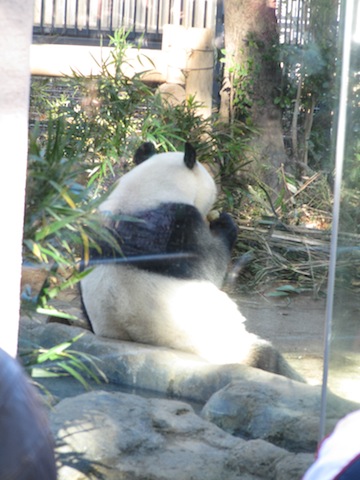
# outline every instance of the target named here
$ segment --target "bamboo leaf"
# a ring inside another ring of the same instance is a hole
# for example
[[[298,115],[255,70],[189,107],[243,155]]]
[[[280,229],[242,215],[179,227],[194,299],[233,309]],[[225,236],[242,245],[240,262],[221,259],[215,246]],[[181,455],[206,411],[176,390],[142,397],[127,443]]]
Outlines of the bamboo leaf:
[[[265,294],[266,297],[282,297],[289,296],[289,293],[287,292],[277,291],[273,291]]]
[[[71,346],[73,342],[71,341],[67,341],[69,342],[64,342],[49,349],[38,355],[36,364],[37,363],[42,363],[49,360],[53,361],[58,359],[64,351],[65,350]]]
[[[74,321],[79,319],[75,316],[59,310],[53,307],[44,307],[46,308],[41,307],[37,307],[36,310],[37,313],[51,316],[55,317],[69,320],[73,320]],[[54,298],[52,297],[51,297],[51,293],[49,298]]]
[[[80,232],[83,244],[83,259],[85,264],[87,265],[89,262],[90,258],[89,239],[88,235],[81,229]]]
[[[71,224],[71,223],[78,219],[79,215],[78,213],[77,215],[69,216],[66,217],[57,221],[55,221],[46,225],[41,230],[36,233],[35,237],[35,241],[39,241],[57,232],[66,227],[68,229]]]
[[[32,378],[52,378],[64,376],[64,373],[56,372],[52,371],[42,368],[32,367],[30,372]]]
[[[282,286],[278,286],[276,290],[280,292],[297,293],[297,294],[301,293],[302,290],[300,288],[292,286],[293,285],[284,285]]]
[[[79,372],[67,363],[63,361],[59,361],[61,362],[58,362],[58,366],[62,368],[63,370],[67,372],[74,378],[81,383],[86,390],[89,390],[89,384]]]

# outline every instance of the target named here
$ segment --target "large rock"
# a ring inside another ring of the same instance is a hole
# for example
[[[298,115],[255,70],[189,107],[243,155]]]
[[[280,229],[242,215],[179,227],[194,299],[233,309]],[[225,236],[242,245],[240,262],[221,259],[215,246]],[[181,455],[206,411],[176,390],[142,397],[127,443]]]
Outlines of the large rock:
[[[214,366],[195,356],[172,350],[96,337],[86,329],[53,323],[46,325],[22,319],[20,327],[20,350],[29,346],[51,347],[83,333],[82,337],[72,346],[73,350],[90,354],[108,377],[109,383],[94,387],[107,390],[83,394],[83,387],[71,377],[48,379],[46,384],[57,397],[57,404],[50,412],[51,425],[56,440],[59,465],[59,480],[104,479],[134,480],[203,479],[279,480],[300,479],[314,458],[313,453],[318,434],[320,397],[318,388],[301,384],[255,369],[240,365]],[[329,430],[336,420],[358,406],[331,396],[328,404]],[[156,396],[191,399],[198,413],[203,407],[203,419],[187,403],[164,399],[158,400]],[[289,453],[288,448],[312,450],[312,453]],[[144,394],[151,398],[141,398],[128,392]],[[78,324],[86,328],[86,321]],[[119,393],[120,389],[129,393]]]
[[[133,389],[134,393],[144,392],[148,396],[161,395],[168,398],[176,398],[197,403],[199,411],[206,402],[202,412],[203,417],[233,435],[237,435],[247,439],[263,439],[294,452],[315,452],[318,439],[320,412],[320,388],[293,381],[283,377],[243,365],[211,365],[194,355],[163,348],[101,338],[81,329],[60,324],[53,323],[37,326],[23,325],[21,331],[21,346],[35,340],[43,347],[50,347],[73,338],[80,333],[84,334],[74,345],[72,349],[92,355],[109,380],[108,390],[114,390],[118,386]],[[331,430],[338,419],[360,406],[334,396],[329,396],[327,416],[328,420],[327,432]],[[55,384],[57,388],[65,385],[65,392],[55,391],[59,398],[79,394],[79,387],[74,389],[74,381],[68,387],[70,382],[58,379]],[[69,388],[75,391],[69,394]]]
[[[179,401],[159,399],[145,399],[138,396],[120,393],[92,392],[60,401],[50,413],[51,427],[56,440],[59,466],[59,480],[101,479],[152,480],[204,480],[239,480],[258,480],[263,479],[284,480],[300,478],[313,460],[313,455],[303,454],[295,455],[262,440],[246,441],[232,436],[196,415],[189,405]]]
[[[141,389],[149,390],[161,393],[165,396],[190,400],[201,403],[205,403],[213,393],[224,387],[231,381],[257,377],[266,381],[273,378],[272,374],[243,365],[212,365],[195,355],[166,348],[108,339],[99,337],[83,329],[56,323],[35,326],[24,323],[21,329],[20,340],[20,349],[32,342],[47,348],[69,340],[82,333],[83,335],[74,345],[72,349],[92,355],[111,383]]]
[[[255,375],[249,374],[245,380],[235,381],[213,394],[202,410],[202,417],[214,423],[229,433],[249,439],[263,439],[293,452],[312,452],[316,450],[319,432],[321,388],[290,381],[282,377],[274,375],[266,379],[261,375]],[[339,418],[358,407],[357,405],[339,398],[329,393],[328,399],[327,422],[327,431],[331,431]]]

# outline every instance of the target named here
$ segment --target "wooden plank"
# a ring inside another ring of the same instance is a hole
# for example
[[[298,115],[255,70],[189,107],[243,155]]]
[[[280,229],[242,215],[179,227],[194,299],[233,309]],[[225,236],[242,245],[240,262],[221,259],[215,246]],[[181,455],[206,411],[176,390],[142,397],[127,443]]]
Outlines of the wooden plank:
[[[165,25],[164,28],[162,48],[167,62],[167,82],[176,84],[185,85],[185,93],[187,98],[194,96],[196,101],[204,105],[198,112],[205,118],[211,114],[214,58],[213,33],[212,29],[198,28],[187,28],[175,25]]]
[[[204,106],[198,111],[205,119],[211,115],[212,107],[213,70],[214,64],[213,30],[204,28],[192,28],[187,30],[189,51],[188,52],[186,70],[186,87],[185,92],[187,97],[191,95],[195,96],[195,100]]]
[[[98,47],[71,45],[60,45],[32,44],[30,52],[30,63],[32,75],[53,76],[57,76],[72,75],[72,70],[80,73],[85,76],[96,75],[100,73],[99,65],[102,59],[106,59],[110,54],[111,47]],[[143,50],[133,49],[129,49],[126,60],[127,66],[124,64],[125,73],[130,77],[135,73],[147,71],[144,75],[144,81],[150,81],[162,84],[165,80],[166,67],[163,54],[160,50],[153,50],[149,49]]]

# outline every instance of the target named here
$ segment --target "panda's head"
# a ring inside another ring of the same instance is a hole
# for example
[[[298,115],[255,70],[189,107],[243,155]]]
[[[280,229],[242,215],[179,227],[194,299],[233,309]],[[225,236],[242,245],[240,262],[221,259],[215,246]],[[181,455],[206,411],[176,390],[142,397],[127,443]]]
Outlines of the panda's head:
[[[134,214],[140,211],[156,208],[163,203],[180,203],[195,206],[204,217],[209,213],[216,199],[216,186],[214,180],[205,168],[196,159],[195,150],[190,143],[185,143],[185,152],[156,153],[152,144],[147,143],[139,147],[134,157],[136,165],[133,169],[122,177],[113,191],[100,207],[101,211],[113,214],[121,212],[127,214]]]

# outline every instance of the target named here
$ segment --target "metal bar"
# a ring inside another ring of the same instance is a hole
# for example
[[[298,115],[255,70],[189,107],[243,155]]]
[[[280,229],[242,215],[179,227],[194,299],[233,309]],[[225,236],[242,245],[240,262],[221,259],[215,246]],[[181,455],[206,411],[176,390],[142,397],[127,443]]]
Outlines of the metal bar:
[[[64,5],[64,31],[68,30],[67,29],[67,16],[68,4],[68,0],[65,0]]]
[[[101,258],[91,259],[87,262],[81,260],[78,264],[80,269],[87,267],[101,265],[139,265],[146,266],[146,264],[151,264],[155,263],[160,266],[162,264],[167,264],[172,261],[177,261],[185,259],[194,259],[198,258],[198,255],[194,253],[172,253],[166,254],[154,254],[133,256],[127,257],[105,258]]]
[[[55,20],[56,4],[56,0],[53,0],[52,4],[52,8],[51,23],[51,31],[53,31],[55,27]]]
[[[76,32],[78,32],[78,18],[79,4],[79,0],[76,0],[75,5],[75,18],[74,27]]]
[[[45,0],[42,0],[41,3],[41,7],[40,22],[41,30],[43,33],[44,29],[44,23],[45,7]]]
[[[148,22],[149,8],[148,4],[149,0],[146,0],[145,5],[145,19],[144,32],[147,33],[148,31]]]
[[[195,4],[194,0],[191,3],[192,12],[191,21],[191,27],[194,27],[195,25],[195,17],[196,11]]]
[[[102,0],[98,0],[97,9],[97,29],[99,35],[101,32],[101,24],[102,6]]]
[[[157,0],[156,5],[157,3],[157,9],[156,7],[157,12],[156,17],[156,34],[158,34],[160,30],[160,23],[159,25],[160,19],[160,0]]]
[[[114,1],[112,0],[110,0],[110,30],[113,35],[114,32]]]
[[[346,137],[347,107],[348,109],[348,80],[350,65],[351,46],[352,36],[352,24],[354,12],[354,0],[347,0],[345,8],[345,18],[343,34],[343,49],[342,54],[341,77],[338,120],[337,127],[335,159],[335,172],[334,189],[333,212],[328,280],[324,338],[324,361],[322,387],[321,406],[319,435],[321,440],[325,434],[326,418],[327,390],[329,367],[331,339],[334,295],[336,270],[337,250],[339,227],[341,186]]]
[[[124,4],[125,0],[122,0],[121,4],[122,4],[121,22],[121,25],[124,26],[125,22],[125,6]]]
[[[168,20],[169,25],[171,22],[171,2],[172,4],[171,0],[169,0],[169,7]]]
[[[135,0],[134,7],[133,26],[133,32],[136,32],[136,26],[137,10],[137,3]]]
[[[184,13],[184,0],[181,0],[180,5],[180,25],[183,25]]]
[[[90,30],[90,0],[87,0],[86,3],[86,30],[89,34]]]

